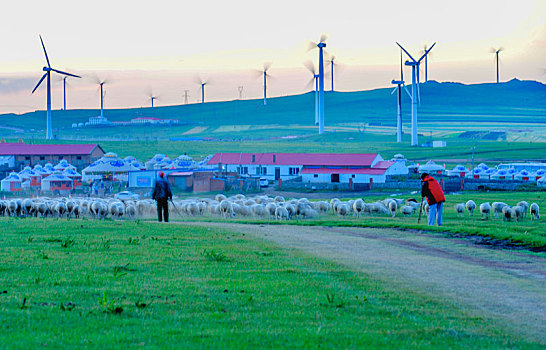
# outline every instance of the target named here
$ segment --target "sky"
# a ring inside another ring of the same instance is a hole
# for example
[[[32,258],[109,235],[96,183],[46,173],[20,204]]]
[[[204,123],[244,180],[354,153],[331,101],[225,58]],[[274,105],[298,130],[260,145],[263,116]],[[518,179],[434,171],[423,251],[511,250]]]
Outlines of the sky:
[[[391,79],[399,77],[399,50],[395,42],[400,42],[415,58],[426,44],[436,43],[429,61],[429,79],[467,83],[491,82],[495,80],[495,60],[489,49],[502,46],[500,72],[502,82],[516,78],[546,82],[546,0],[477,0],[442,1],[432,0],[396,1],[285,1],[236,0],[228,1],[185,1],[97,0],[84,2],[69,0],[49,0],[46,5],[42,0],[10,1],[2,5],[3,16],[0,28],[0,113],[19,113],[45,108],[45,83],[33,94],[29,94],[41,76],[45,60],[38,34],[42,35],[53,68],[81,75],[83,79],[68,79],[68,108],[99,108],[100,102],[97,81],[106,79],[105,108],[148,107],[150,93],[158,96],[157,105],[182,104],[187,89],[190,103],[196,103],[200,96],[198,79],[209,81],[205,91],[207,101],[239,99],[238,87],[243,86],[242,99],[262,97],[263,81],[257,72],[265,62],[272,62],[267,95],[278,96],[302,93],[311,89],[308,84],[311,75],[302,64],[309,59],[318,65],[318,50],[307,51],[308,41],[318,41],[322,33],[328,35],[326,51],[336,57],[335,86],[338,91],[364,90],[390,86]],[[62,81],[56,75],[52,80],[52,102],[55,109],[62,108]],[[410,79],[410,70],[405,68],[406,81]],[[325,83],[330,86],[329,75]]]

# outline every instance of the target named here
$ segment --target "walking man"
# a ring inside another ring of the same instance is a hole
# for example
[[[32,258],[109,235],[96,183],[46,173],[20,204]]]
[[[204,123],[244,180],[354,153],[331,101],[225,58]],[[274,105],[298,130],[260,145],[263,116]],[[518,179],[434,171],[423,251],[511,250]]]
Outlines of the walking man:
[[[168,200],[172,200],[172,194],[169,182],[164,178],[165,176],[164,172],[159,172],[159,179],[156,180],[152,197],[155,201],[156,199],[157,207],[158,221],[161,222],[163,218],[165,222],[169,222]]]
[[[433,226],[437,218],[437,225],[440,226],[443,224],[443,202],[445,202],[445,197],[442,189],[439,183],[431,176],[427,173],[423,173],[421,176],[422,182],[422,197],[426,197],[429,207],[428,226]]]

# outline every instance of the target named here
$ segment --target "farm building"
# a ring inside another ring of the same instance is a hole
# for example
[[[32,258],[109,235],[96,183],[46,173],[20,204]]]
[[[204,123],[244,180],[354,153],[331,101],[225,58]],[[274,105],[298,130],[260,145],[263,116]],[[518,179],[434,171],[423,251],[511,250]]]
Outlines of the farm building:
[[[58,174],[57,172],[52,174],[46,178],[42,180],[41,185],[41,191],[50,191],[52,192],[57,191],[70,191],[74,189],[73,180],[59,172]]]
[[[435,163],[434,161],[430,160],[425,164],[418,167],[418,172],[421,173],[426,173],[424,172],[434,175],[440,175],[444,174],[445,170],[445,167],[441,165]]]
[[[403,162],[386,161],[378,154],[346,154],[324,153],[217,153],[207,162],[209,166],[213,165],[223,172],[235,172],[241,175],[257,176],[272,181],[297,179],[301,177],[302,182],[315,182],[338,183],[361,182],[369,183],[371,177],[377,182],[384,182],[387,175],[401,175],[409,173]]]
[[[35,172],[30,166],[26,166],[20,173],[19,171],[19,176],[21,177],[23,184],[24,188],[37,188],[41,187],[41,183],[42,177],[39,173]]]
[[[82,168],[102,157],[104,153],[103,149],[97,144],[35,144],[13,143],[0,143],[0,156],[5,158],[14,157],[12,170],[21,171],[26,166],[33,166],[37,164],[43,164],[47,162],[58,162],[64,159],[67,162],[79,168]]]
[[[1,181],[1,191],[8,192],[18,192],[22,191],[22,179],[17,173],[13,172],[12,173],[2,180]]]
[[[101,180],[113,181],[111,180],[127,181],[128,171],[135,170],[141,170],[132,163],[119,158],[117,154],[109,152],[101,158],[97,160],[84,169],[82,171],[83,181],[97,180]]]

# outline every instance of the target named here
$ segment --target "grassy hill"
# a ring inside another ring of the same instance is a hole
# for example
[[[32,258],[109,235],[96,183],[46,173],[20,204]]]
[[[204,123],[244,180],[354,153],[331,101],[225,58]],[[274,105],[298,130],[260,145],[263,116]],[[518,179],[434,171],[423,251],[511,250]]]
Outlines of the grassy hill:
[[[241,100],[148,108],[117,109],[105,110],[105,116],[112,121],[126,121],[137,117],[178,118],[182,124],[173,128],[123,127],[105,129],[89,128],[78,133],[88,136],[127,133],[155,136],[197,135],[203,136],[235,132],[248,135],[283,136],[290,130],[290,135],[317,133],[314,124],[314,92],[304,94],[268,99],[268,105],[263,107],[262,100]],[[482,84],[440,83],[433,81],[421,85],[421,106],[419,110],[419,123],[423,125],[438,123],[460,125],[465,123],[486,128],[502,123],[508,125],[532,124],[537,126],[546,122],[546,85],[533,81],[514,80],[499,84]],[[393,127],[396,121],[396,96],[391,94],[391,88],[349,92],[326,92],[325,97],[325,114],[326,126],[331,128],[344,126]],[[20,115],[10,114],[0,115],[0,126],[21,128],[28,132],[33,128],[39,137],[45,126],[45,111],[37,111]],[[100,110],[54,110],[53,123],[57,134],[64,135],[75,133],[70,124],[88,121],[89,117],[98,115]],[[408,96],[404,93],[403,102],[404,123],[409,127],[411,104]],[[7,133],[8,129],[1,129],[0,133]],[[255,129],[268,131],[261,133]]]

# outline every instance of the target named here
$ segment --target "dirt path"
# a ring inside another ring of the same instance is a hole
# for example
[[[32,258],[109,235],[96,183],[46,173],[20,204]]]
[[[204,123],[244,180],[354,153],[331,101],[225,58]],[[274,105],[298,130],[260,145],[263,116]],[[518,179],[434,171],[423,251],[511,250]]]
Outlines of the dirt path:
[[[372,273],[384,279],[448,298],[465,307],[469,307],[489,316],[502,320],[515,331],[542,342],[546,342],[546,258],[524,252],[497,249],[474,245],[466,240],[450,238],[441,235],[425,234],[387,229],[363,228],[334,228],[324,227],[248,225],[225,223],[190,223],[228,229],[264,238],[284,247],[296,249],[343,264],[353,269]]]

